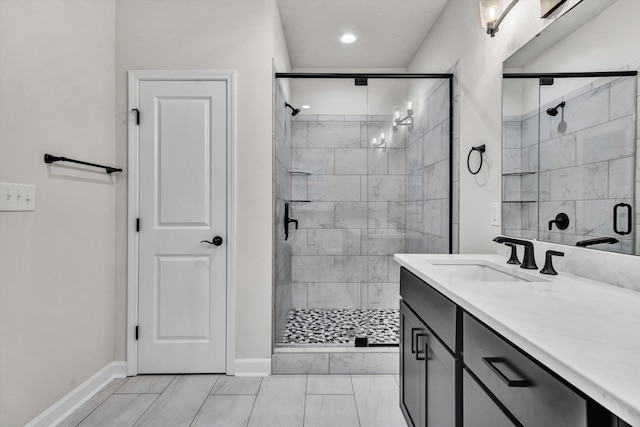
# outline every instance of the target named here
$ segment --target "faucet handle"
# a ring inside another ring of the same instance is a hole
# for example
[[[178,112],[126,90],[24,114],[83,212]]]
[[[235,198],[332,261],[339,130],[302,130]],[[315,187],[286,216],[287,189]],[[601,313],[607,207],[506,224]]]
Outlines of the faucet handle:
[[[511,252],[509,260],[506,262],[509,264],[521,264],[517,256],[517,247],[515,244],[511,243],[505,243],[505,245],[511,248]]]
[[[553,265],[552,260],[552,256],[559,256],[564,257],[564,253],[559,251],[549,250],[546,253],[545,260],[545,264],[542,270],[540,270],[541,274],[556,275],[558,274],[554,268]]]

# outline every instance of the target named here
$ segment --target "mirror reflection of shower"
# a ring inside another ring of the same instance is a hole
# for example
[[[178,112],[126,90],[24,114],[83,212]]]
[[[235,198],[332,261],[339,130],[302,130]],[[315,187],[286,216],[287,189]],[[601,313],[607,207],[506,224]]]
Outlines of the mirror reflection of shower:
[[[564,108],[567,102],[563,101],[562,102],[557,105],[557,106],[552,108],[548,108],[546,112],[550,116],[555,117],[558,113],[558,108],[561,108],[562,113],[560,122],[558,124],[557,129],[559,133],[565,133],[567,129],[567,124],[565,120],[564,119]]]

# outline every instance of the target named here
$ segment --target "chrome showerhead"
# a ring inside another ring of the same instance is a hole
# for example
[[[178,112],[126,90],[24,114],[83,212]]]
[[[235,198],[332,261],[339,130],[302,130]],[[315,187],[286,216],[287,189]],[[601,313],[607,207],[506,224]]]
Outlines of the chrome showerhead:
[[[296,116],[300,111],[300,109],[299,108],[295,108],[288,103],[285,102],[285,107],[287,107],[291,108],[292,112],[291,113],[292,116]]]
[[[555,107],[551,108],[548,108],[547,111],[546,111],[548,115],[552,116],[556,116],[558,113],[558,108],[564,108],[565,104],[565,102],[563,101]]]

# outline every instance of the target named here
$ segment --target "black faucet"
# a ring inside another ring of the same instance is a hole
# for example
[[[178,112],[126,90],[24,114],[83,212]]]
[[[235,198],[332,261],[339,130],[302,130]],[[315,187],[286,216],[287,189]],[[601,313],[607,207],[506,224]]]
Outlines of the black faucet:
[[[499,236],[493,239],[494,242],[506,244],[507,243],[515,244],[524,246],[525,249],[523,261],[520,268],[531,269],[536,269],[538,268],[535,262],[534,250],[533,243],[529,241],[511,238],[507,237]]]
[[[614,244],[619,243],[619,240],[615,238],[611,237],[604,237],[600,238],[596,238],[583,240],[577,242],[575,246],[581,247],[585,247],[593,245],[601,244],[605,243],[610,244]]]
[[[543,274],[553,275],[557,275],[558,274],[554,268],[553,266],[552,259],[553,256],[557,256],[564,257],[564,253],[562,252],[551,250],[547,250],[546,253],[545,260],[545,264],[543,268],[543,269],[539,271]]]
[[[289,216],[289,203],[285,202],[284,224],[285,236],[285,241],[288,240],[289,234],[289,226],[290,222],[295,224],[295,229],[298,229],[298,220],[292,219]]]

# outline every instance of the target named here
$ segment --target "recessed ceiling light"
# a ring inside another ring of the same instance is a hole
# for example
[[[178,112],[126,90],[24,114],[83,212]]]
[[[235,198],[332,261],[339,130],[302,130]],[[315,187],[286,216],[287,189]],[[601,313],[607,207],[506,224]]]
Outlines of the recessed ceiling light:
[[[311,107],[312,106],[308,105],[304,104],[306,105],[301,105],[301,108],[304,109],[310,109]]]
[[[340,41],[345,44],[350,44],[355,42],[356,40],[356,36],[350,33],[346,33],[341,36]]]

